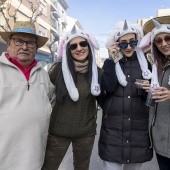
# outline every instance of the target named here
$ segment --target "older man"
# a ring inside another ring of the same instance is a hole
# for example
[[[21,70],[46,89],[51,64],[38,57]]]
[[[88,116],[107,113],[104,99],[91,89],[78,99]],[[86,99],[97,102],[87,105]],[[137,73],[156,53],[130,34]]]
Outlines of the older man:
[[[38,48],[42,47],[47,42],[48,38],[37,35],[34,24],[30,22],[18,21],[14,24],[14,30],[10,32],[0,32],[1,37],[7,42],[7,52],[3,52],[0,58],[0,170],[40,170],[43,163],[46,145],[51,109],[51,105],[50,101],[54,90],[53,86],[50,82],[48,75],[39,63],[34,59]]]

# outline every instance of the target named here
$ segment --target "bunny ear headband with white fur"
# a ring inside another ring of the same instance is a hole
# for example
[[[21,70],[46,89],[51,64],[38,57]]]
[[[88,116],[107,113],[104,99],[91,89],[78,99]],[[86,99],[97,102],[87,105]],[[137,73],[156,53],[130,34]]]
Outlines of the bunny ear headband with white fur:
[[[170,33],[170,24],[165,24],[166,23],[170,23],[170,16],[166,16],[162,17],[159,17],[155,19],[149,20],[149,21],[145,23],[144,27],[144,31],[146,27],[148,32],[149,29],[149,26],[151,29],[153,26],[151,28],[150,25],[152,24],[150,23],[154,24],[154,27],[156,28],[154,28],[149,32],[148,33],[145,31],[147,34],[143,37],[141,41],[139,46],[140,48],[144,48],[148,46],[150,43],[151,45],[151,50],[153,50],[152,45],[153,47],[153,41],[154,43],[155,36],[161,33]],[[153,77],[152,75],[151,86],[152,88],[160,86],[159,85],[157,71],[157,61],[154,61],[153,51],[151,53],[152,59],[154,62],[152,70],[152,73]],[[162,18],[164,24],[161,24],[156,20],[162,19],[160,18]],[[169,21],[168,19],[169,17]],[[170,80],[169,81],[170,83]]]
[[[143,32],[141,26],[137,24],[132,24],[128,22],[125,20],[126,21],[121,21],[118,23],[117,24],[113,31],[108,38],[106,42],[106,48],[108,48],[112,46],[119,38],[127,34],[134,33],[136,35],[138,42],[140,41],[143,36]],[[135,49],[137,54],[138,62],[139,60],[140,67],[142,71],[142,75],[144,79],[150,79],[151,77],[151,73],[149,69],[148,68],[148,64],[146,59],[141,49],[137,46]],[[122,86],[126,86],[127,84],[126,77],[123,72],[120,66],[119,62],[117,62],[115,67],[116,69],[116,74],[119,82]]]
[[[95,54],[95,49],[98,50],[99,48],[99,46],[97,40],[91,35],[85,32],[84,30],[78,29],[74,26],[71,31],[67,33],[64,39],[60,42],[57,55],[59,58],[62,57],[62,69],[65,85],[66,83],[66,87],[70,96],[73,101],[77,101],[79,98],[79,94],[74,82],[70,71],[68,65],[66,53],[66,49],[69,42],[73,39],[77,37],[82,37],[87,40],[88,43],[90,47],[92,54],[92,77],[91,88],[91,92],[94,96],[98,96],[100,93],[100,87],[98,81],[98,73],[96,61]]]

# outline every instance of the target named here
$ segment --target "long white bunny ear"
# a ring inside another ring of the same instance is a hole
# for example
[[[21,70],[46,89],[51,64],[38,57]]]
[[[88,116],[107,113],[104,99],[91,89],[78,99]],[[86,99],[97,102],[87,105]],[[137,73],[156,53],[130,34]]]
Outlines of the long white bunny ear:
[[[118,61],[115,65],[115,67],[116,75],[120,84],[125,87],[126,86],[128,82],[127,83],[126,77],[123,72],[119,63]]]
[[[152,76],[153,74],[151,81],[151,87],[153,88],[161,86],[159,84],[158,78],[157,67],[155,63],[152,65]]]
[[[63,39],[59,44],[57,53],[57,57],[60,58],[63,56],[63,52],[65,44],[65,40]]]
[[[148,46],[151,42],[151,38],[152,32],[148,32],[142,39],[140,42],[139,47],[139,48],[143,48],[142,49]]]
[[[92,35],[88,33],[86,34],[89,38],[89,40],[88,38],[89,42],[92,46],[93,47],[97,50],[99,50],[99,45],[95,37]]]
[[[115,35],[117,32],[118,31],[114,30],[112,32],[108,37],[106,43],[106,47],[107,49],[113,45],[114,42],[115,44]]]
[[[142,27],[138,24],[136,23],[132,25],[136,30],[138,33],[140,37],[139,39],[141,39],[143,36],[143,32]]]

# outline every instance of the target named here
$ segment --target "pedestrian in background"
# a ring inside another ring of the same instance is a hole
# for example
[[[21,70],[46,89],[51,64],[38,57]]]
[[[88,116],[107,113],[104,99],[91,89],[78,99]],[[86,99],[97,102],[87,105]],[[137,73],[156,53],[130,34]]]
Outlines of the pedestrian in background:
[[[155,150],[160,170],[170,170],[170,137],[169,139],[170,133],[170,16],[161,16],[163,17],[158,17],[150,20],[145,23],[143,29],[146,34],[143,38],[139,46],[143,48],[150,44],[151,44],[151,52],[153,63],[153,75],[151,83],[151,88],[155,90],[152,94],[152,98],[156,101],[156,106],[150,108],[150,118],[151,136],[153,141],[153,145]]]
[[[66,34],[66,36],[61,42],[59,46],[58,57],[62,57],[62,62],[56,63],[51,69],[49,73],[51,81],[55,85],[56,89],[56,102],[52,112],[50,124],[48,140],[45,159],[43,170],[54,170],[58,169],[67,151],[70,144],[72,143],[73,151],[73,158],[74,170],[88,170],[95,137],[96,133],[96,122],[97,114],[96,101],[96,97],[100,95],[100,84],[99,80],[101,71],[97,67],[95,57],[95,49],[99,49],[96,39],[91,35],[85,32],[84,30],[78,29],[74,26],[72,30]]]
[[[51,109],[51,105],[50,100],[52,99],[52,95],[54,91],[54,87],[50,81],[49,76],[40,64],[34,59],[38,48],[44,46],[48,39],[47,37],[40,36],[36,34],[35,26],[32,22],[26,21],[16,21],[13,30],[8,32],[0,32],[1,37],[7,44],[7,52],[3,52],[0,58],[0,138],[0,170],[41,170],[43,164],[45,153],[49,124]]]
[[[143,35],[142,28],[137,24],[132,24],[128,22],[124,21],[120,21],[115,27],[112,33],[108,38],[106,44],[107,49],[108,47],[109,58],[105,60],[103,68],[104,72],[101,79],[103,87],[106,92],[105,102],[104,102],[102,122],[99,141],[99,155],[103,162],[103,170],[139,170],[144,162],[150,161],[153,157],[153,153],[149,137],[148,122],[149,114],[147,106],[145,104],[146,94],[144,89],[148,88],[149,84],[149,80],[151,77],[151,73],[148,67],[148,63],[142,51],[138,46],[138,43]],[[139,94],[135,85],[136,79],[144,79],[144,83],[140,83],[143,89],[142,94]]]

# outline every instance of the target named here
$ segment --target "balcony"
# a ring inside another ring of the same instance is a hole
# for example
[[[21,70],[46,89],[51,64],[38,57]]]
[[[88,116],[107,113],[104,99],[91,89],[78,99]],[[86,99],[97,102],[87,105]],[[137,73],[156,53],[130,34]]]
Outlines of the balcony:
[[[55,17],[60,18],[62,14],[61,11],[61,9],[60,9],[57,1],[55,0],[51,0],[52,5],[51,6],[51,11],[54,12]]]
[[[51,0],[51,3],[56,7],[54,8],[58,8],[58,4],[57,0]]]
[[[51,18],[50,24],[52,29],[52,32],[58,35],[60,34],[60,32],[58,24],[55,20]]]
[[[66,17],[64,15],[61,20],[61,24],[62,22],[63,26],[66,26],[68,24],[67,21]]]
[[[59,12],[56,11],[52,11],[51,14],[52,14],[54,18],[60,18],[60,16]]]

